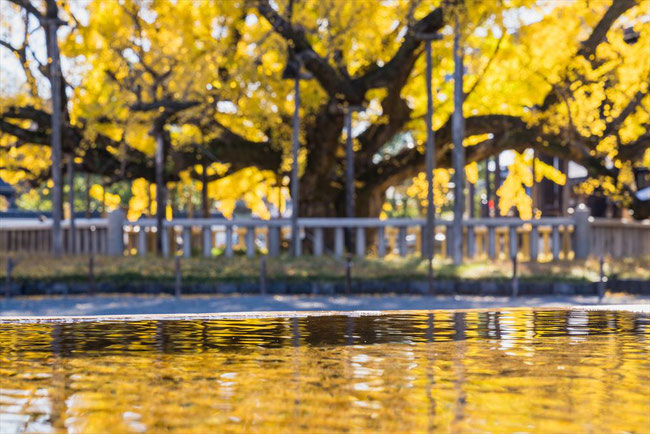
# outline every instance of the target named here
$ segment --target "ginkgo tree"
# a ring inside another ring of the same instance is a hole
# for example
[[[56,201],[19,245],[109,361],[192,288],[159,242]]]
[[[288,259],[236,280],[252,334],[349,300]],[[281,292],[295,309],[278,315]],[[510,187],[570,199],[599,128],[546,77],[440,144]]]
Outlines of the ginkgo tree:
[[[426,109],[421,33],[442,33],[443,39],[434,43],[434,63],[436,168],[451,167],[452,57],[451,12],[463,14],[462,42],[466,60],[464,112],[466,129],[466,160],[469,165],[510,149],[520,153],[529,148],[580,163],[590,174],[584,189],[603,188],[622,201],[629,200],[636,188],[630,173],[635,166],[650,165],[648,122],[650,114],[647,10],[650,2],[631,0],[540,3],[529,0],[502,2],[371,1],[305,0],[199,2],[158,0],[109,2],[92,0],[82,7],[84,18],[69,19],[70,32],[59,36],[62,56],[69,60],[67,76],[77,79],[66,107],[70,114],[64,125],[63,151],[79,157],[79,170],[105,176],[109,183],[127,179],[175,188],[192,184],[228,212],[241,197],[262,216],[269,216],[269,208],[283,208],[291,159],[292,82],[281,78],[291,49],[314,79],[301,82],[300,216],[339,216],[344,214],[344,112],[349,105],[365,108],[354,116],[357,215],[376,216],[381,212],[387,187],[422,176]],[[2,161],[0,175],[11,182],[38,182],[48,178],[47,164],[35,163],[26,168],[22,162],[47,156],[50,114],[48,103],[28,76],[21,92],[3,96],[0,119]],[[518,156],[501,191],[503,208],[513,204],[525,216],[528,160]],[[152,212],[143,188],[134,186],[133,207]],[[156,175],[155,150],[163,164]],[[25,77],[35,68],[26,66]],[[17,6],[13,14],[26,13]],[[555,173],[548,177],[562,182]]]

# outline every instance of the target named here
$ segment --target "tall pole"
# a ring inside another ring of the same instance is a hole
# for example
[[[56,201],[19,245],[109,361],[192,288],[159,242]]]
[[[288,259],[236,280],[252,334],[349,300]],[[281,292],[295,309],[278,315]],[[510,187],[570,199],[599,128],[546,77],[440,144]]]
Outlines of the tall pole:
[[[496,217],[500,216],[500,205],[499,207],[500,200],[499,196],[497,192],[501,186],[502,181],[502,177],[500,161],[500,154],[497,154],[494,160],[495,164],[494,183],[494,216]]]
[[[532,165],[532,179],[531,194],[532,200],[533,216],[536,216],[537,212],[537,206],[538,202],[537,195],[538,185],[536,181],[536,152],[533,148]]]
[[[91,213],[90,209],[91,205],[90,188],[91,181],[90,178],[90,174],[88,171],[85,176],[85,200],[86,204],[85,208],[85,216],[86,218],[90,218],[90,213]]]
[[[355,203],[355,178],[354,157],[354,153],[352,131],[352,114],[356,111],[362,110],[361,108],[356,106],[348,106],[346,112],[345,118],[346,130],[346,156],[345,185],[345,209],[347,218],[353,218],[356,216]],[[347,227],[346,231],[347,245],[350,251],[352,250],[352,236],[351,229]]]
[[[107,184],[106,178],[102,177],[102,189],[101,210],[101,217],[103,218],[107,217],[106,200],[106,190],[108,185]]]
[[[50,66],[52,110],[51,125],[51,137],[52,179],[53,183],[52,194],[52,241],[53,253],[55,257],[60,257],[63,251],[63,239],[61,227],[62,210],[62,177],[61,170],[62,154],[61,150],[62,146],[62,126],[61,128],[62,116],[61,85],[60,64],[57,36],[58,23],[57,8],[48,6],[48,30]]]
[[[154,133],[156,145],[155,156],[155,169],[156,191],[156,221],[157,235],[156,239],[157,245],[157,250],[159,255],[163,255],[163,236],[168,235],[164,233],[165,205],[164,172],[164,140],[163,135],[164,133],[162,125],[154,125]]]
[[[67,168],[69,179],[69,190],[68,197],[69,201],[70,221],[69,232],[70,230],[70,241],[69,252],[75,255],[76,243],[75,216],[74,197],[74,158],[73,154],[69,154],[67,161]]]
[[[345,119],[347,136],[346,141],[346,184],[345,188],[346,194],[345,193],[346,203],[346,217],[351,218],[355,217],[355,208],[354,165],[354,153],[352,135],[352,118],[353,108],[348,106]]]
[[[491,217],[490,209],[491,210],[490,206],[492,198],[490,170],[489,167],[492,160],[490,157],[485,160],[485,176],[486,204],[484,217]]]
[[[298,223],[299,209],[299,175],[298,164],[299,142],[299,131],[300,123],[299,119],[300,97],[300,74],[298,69],[295,79],[294,101],[295,103],[293,118],[292,158],[293,158],[292,166],[291,187],[292,209],[291,221],[292,231],[292,254],[296,257],[300,256],[300,240]]]
[[[202,203],[202,218],[210,218],[210,210],[208,194],[208,183],[207,170],[208,166],[207,161],[203,156],[202,167],[202,172],[201,179],[202,187],[201,191]]]
[[[474,183],[469,182],[468,185],[468,218],[472,219],[473,218],[475,217],[475,199],[476,187]]]
[[[452,139],[454,144],[452,157],[454,172],[454,219],[452,225],[452,244],[453,260],[455,265],[460,265],[462,262],[462,225],[464,202],[464,188],[465,182],[464,175],[465,159],[463,143],[464,133],[463,100],[464,96],[463,91],[463,56],[460,38],[460,29],[459,20],[457,16],[455,25],[453,54],[454,58],[454,111],[452,115]]]
[[[570,189],[568,184],[569,180],[568,167],[569,161],[565,159],[559,160],[559,165],[561,172],[566,175],[566,180],[564,185],[560,186],[561,190],[561,197],[560,216],[566,216],[568,208],[570,196]]]
[[[428,262],[428,271],[429,293],[433,293],[433,261],[435,242],[435,209],[433,187],[433,172],[435,165],[434,135],[432,118],[433,114],[432,70],[432,52],[431,41],[429,38],[426,42],[426,77],[427,109],[426,126],[427,130],[426,151],[425,155],[426,163],[427,195],[427,216],[425,230],[425,235],[422,241],[425,243]]]

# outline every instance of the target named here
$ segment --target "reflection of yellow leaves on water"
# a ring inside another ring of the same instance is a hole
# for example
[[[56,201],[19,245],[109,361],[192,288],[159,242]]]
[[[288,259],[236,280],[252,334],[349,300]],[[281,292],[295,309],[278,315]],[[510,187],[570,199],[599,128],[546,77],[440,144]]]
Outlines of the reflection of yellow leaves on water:
[[[145,429],[155,432],[294,432],[335,431],[390,432],[404,431],[503,432],[527,431],[542,432],[641,432],[650,422],[646,386],[650,367],[645,340],[650,328],[632,314],[622,313],[513,310],[509,312],[437,312],[383,320],[370,317],[346,319],[341,317],[191,321],[180,322],[146,321],[108,325],[97,323],[59,325],[56,333],[50,324],[0,324],[0,366],[3,403],[22,402],[23,407],[4,410],[41,416],[45,428],[51,420],[57,430],[79,432],[130,432]],[[58,351],[66,351],[57,357],[51,344],[53,336],[59,336]],[[352,331],[354,345],[342,345]],[[429,332],[436,342],[426,342]],[[396,343],[402,336],[407,342]]]

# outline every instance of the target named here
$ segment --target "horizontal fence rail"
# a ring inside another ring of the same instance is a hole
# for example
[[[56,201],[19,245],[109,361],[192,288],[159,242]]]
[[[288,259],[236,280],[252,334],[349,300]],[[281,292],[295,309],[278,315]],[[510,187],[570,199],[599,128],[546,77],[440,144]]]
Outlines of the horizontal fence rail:
[[[638,222],[596,218],[591,222],[590,253],[596,256],[607,256],[619,258],[627,257],[650,256],[650,221]]]
[[[493,218],[467,219],[463,221],[463,255],[468,258],[514,258],[525,261],[543,261],[584,258],[590,255],[621,257],[650,255],[650,223],[590,218],[587,209],[578,209],[572,216],[523,220],[516,218]],[[343,256],[348,252],[359,257],[384,257],[388,255],[406,256],[414,254],[425,254],[425,243],[433,241],[436,257],[451,257],[451,220],[436,220],[436,232],[427,240],[425,219],[327,218],[299,218],[298,223],[301,254]],[[164,222],[165,232],[162,245],[162,255],[209,256],[220,254],[230,257],[240,253],[252,257],[259,254],[275,256],[288,251],[291,237],[291,219],[285,219],[175,219]],[[66,252],[138,255],[156,254],[156,220],[144,218],[134,222],[126,222],[121,211],[110,213],[108,219],[79,219],[75,220],[76,245],[71,247],[69,222],[63,222]],[[0,251],[51,251],[51,222],[19,219],[0,222]]]
[[[24,219],[17,218],[0,220],[0,252],[52,252],[52,220]],[[72,245],[72,237],[69,220],[65,220],[61,222],[64,252],[68,254],[91,254],[108,254],[108,232],[107,219],[85,219],[77,218],[75,222],[75,246]]]
[[[382,258],[388,254],[403,256],[423,251],[423,236],[425,232],[425,219],[317,218],[304,218],[298,220],[301,242],[315,257],[329,254],[344,256],[347,231],[349,248],[356,256],[363,257],[370,255]],[[244,219],[229,220],[217,219],[178,219],[165,222],[166,232],[163,242],[163,255],[169,255],[174,248],[187,257],[199,253],[209,257],[216,251],[232,257],[237,251],[252,256],[260,252],[275,256],[288,247],[291,231],[291,221],[287,219],[264,220]],[[476,219],[464,221],[464,255],[470,258],[483,256],[494,258],[505,256],[510,257],[514,251],[523,259],[567,259],[573,255],[572,240],[574,220],[569,218],[547,218],[529,221],[502,218],[498,219]],[[154,219],[144,219],[125,225],[125,249],[127,253],[144,255],[155,250],[156,228]],[[447,228],[451,225],[451,221],[437,221],[435,243],[437,254],[445,258],[451,245]]]

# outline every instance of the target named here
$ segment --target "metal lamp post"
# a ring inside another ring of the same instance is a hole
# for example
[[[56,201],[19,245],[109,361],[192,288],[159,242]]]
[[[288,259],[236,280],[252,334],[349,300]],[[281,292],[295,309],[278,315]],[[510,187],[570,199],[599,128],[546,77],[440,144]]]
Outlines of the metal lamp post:
[[[464,210],[464,196],[465,178],[464,174],[465,166],[465,153],[463,145],[463,141],[465,136],[465,122],[463,114],[463,102],[464,98],[463,83],[464,68],[463,65],[463,48],[461,43],[459,18],[456,18],[453,49],[454,65],[454,111],[452,115],[452,141],[454,145],[452,156],[452,164],[454,171],[454,218],[451,228],[452,237],[451,237],[453,261],[455,265],[460,265],[463,259],[462,255],[463,235],[462,222]]]
[[[433,262],[435,239],[435,212],[433,188],[433,172],[435,165],[434,133],[432,122],[433,113],[432,62],[432,48],[431,44],[433,40],[439,40],[443,37],[438,34],[419,34],[418,38],[425,41],[426,57],[426,75],[427,109],[426,124],[427,134],[425,159],[427,186],[427,215],[425,229],[425,233],[423,237],[424,248],[428,262],[428,279],[429,293],[433,294],[434,290],[433,285]]]
[[[70,244],[68,247],[69,252],[73,254],[77,253],[76,250],[76,235],[75,220],[74,187],[74,155],[69,153],[67,161],[67,167],[69,179],[69,193],[68,197],[69,201],[69,207],[70,217],[69,224],[70,238],[69,236]]]
[[[355,181],[354,158],[354,154],[352,132],[352,114],[356,111],[362,111],[364,107],[358,106],[348,106],[345,114],[346,132],[347,136],[346,141],[346,170],[345,177],[346,181],[345,190],[345,209],[347,218],[354,218],[356,214],[355,205]],[[349,247],[352,245],[352,234],[349,227],[346,230],[348,239],[347,244],[350,251],[353,250]]]
[[[48,3],[47,31],[49,35],[49,45],[48,50],[51,60],[49,67],[51,78],[52,111],[51,122],[51,153],[52,163],[51,167],[53,184],[52,193],[52,249],[55,257],[60,257],[63,252],[63,238],[61,226],[62,212],[62,197],[63,183],[61,170],[62,158],[62,112],[61,89],[62,85],[59,50],[57,39],[57,33],[59,22],[56,8],[50,8]]]
[[[292,125],[293,130],[292,135],[292,170],[290,192],[292,200],[291,231],[291,251],[293,256],[298,257],[301,253],[301,247],[298,224],[299,206],[299,173],[298,169],[299,133],[300,121],[299,117],[300,99],[300,80],[313,78],[310,74],[301,74],[300,70],[302,65],[301,57],[290,53],[288,61],[283,74],[283,79],[295,79],[294,90],[294,111]]]

